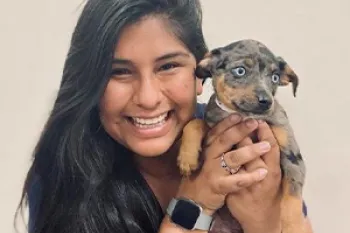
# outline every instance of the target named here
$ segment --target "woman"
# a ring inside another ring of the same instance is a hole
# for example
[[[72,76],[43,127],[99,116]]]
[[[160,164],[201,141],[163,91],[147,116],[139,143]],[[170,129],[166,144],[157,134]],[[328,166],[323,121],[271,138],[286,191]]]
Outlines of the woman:
[[[82,232],[86,233],[99,232],[206,232],[210,226],[218,233],[224,221],[218,214],[227,211],[226,219],[233,226],[237,222],[237,233],[241,228],[245,233],[280,232],[279,193],[280,172],[279,163],[279,151],[272,133],[266,123],[253,121],[243,122],[237,114],[229,117],[212,129],[206,138],[206,146],[202,152],[205,159],[202,170],[188,179],[181,179],[176,164],[176,156],[183,127],[191,118],[201,116],[201,106],[196,103],[196,96],[202,93],[202,82],[193,75],[196,65],[207,51],[201,28],[201,10],[199,2],[194,0],[88,0],[74,31],[69,52],[66,60],[60,89],[52,111],[34,153],[34,159],[25,183],[22,201],[28,196],[30,215],[30,233]],[[207,218],[193,230],[186,230],[196,219],[196,206],[189,201],[198,203]],[[232,175],[220,166],[220,156],[224,153],[227,165],[233,167],[245,165],[237,174]],[[176,205],[176,211],[165,213],[173,198],[186,198],[183,206]],[[253,144],[247,135],[257,130],[260,142]],[[237,150],[229,151],[235,143],[239,146]],[[187,218],[181,219],[185,212]]]

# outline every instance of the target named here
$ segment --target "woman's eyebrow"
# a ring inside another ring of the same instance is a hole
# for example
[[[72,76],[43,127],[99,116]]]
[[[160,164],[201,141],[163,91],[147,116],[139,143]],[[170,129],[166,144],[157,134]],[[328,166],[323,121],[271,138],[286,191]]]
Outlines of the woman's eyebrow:
[[[171,52],[173,53],[169,53],[161,56],[155,59],[156,62],[163,60],[164,60],[177,57],[189,57],[191,56],[187,53],[183,52]]]
[[[112,64],[126,64],[124,65],[132,64],[132,62],[130,60],[118,58],[114,58],[112,62]]]
[[[191,56],[187,53],[183,52],[170,52],[172,53],[168,53],[156,58],[155,61],[156,62],[157,62],[168,59],[179,57],[185,57],[187,58]],[[114,64],[131,65],[133,62],[127,59],[119,58],[114,58],[112,62]]]

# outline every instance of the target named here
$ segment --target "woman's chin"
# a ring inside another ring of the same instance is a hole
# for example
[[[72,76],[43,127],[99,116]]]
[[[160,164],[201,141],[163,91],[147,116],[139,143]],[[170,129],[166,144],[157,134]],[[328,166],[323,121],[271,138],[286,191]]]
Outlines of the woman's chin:
[[[140,142],[135,145],[132,146],[132,151],[133,151],[137,154],[142,157],[155,157],[160,156],[166,153],[173,144],[174,140],[162,138],[162,139],[145,140],[145,141]]]

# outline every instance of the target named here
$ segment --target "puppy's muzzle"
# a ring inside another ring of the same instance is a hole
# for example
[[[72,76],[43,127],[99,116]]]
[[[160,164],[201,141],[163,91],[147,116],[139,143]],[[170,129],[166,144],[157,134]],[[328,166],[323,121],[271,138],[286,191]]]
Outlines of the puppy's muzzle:
[[[273,101],[270,95],[265,91],[259,91],[261,90],[257,91],[256,90],[257,105],[257,106],[255,110],[258,112],[264,112],[270,109],[271,106]]]
[[[273,98],[267,91],[263,90],[255,90],[254,92],[249,99],[245,99],[245,97],[242,99],[238,101],[232,101],[233,104],[241,110],[245,112],[250,112],[256,114],[263,114],[269,111],[272,106],[273,102]]]

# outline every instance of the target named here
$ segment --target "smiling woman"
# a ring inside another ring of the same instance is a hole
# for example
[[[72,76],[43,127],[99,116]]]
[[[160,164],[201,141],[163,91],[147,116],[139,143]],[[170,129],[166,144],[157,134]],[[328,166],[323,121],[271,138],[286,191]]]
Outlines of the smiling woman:
[[[279,170],[278,151],[273,147],[275,140],[267,124],[254,121],[242,122],[240,116],[234,115],[217,124],[208,134],[202,153],[204,160],[202,169],[189,179],[181,177],[176,161],[183,129],[192,118],[203,116],[203,106],[198,104],[195,97],[202,93],[202,81],[194,75],[196,67],[207,51],[203,36],[201,8],[198,0],[89,0],[86,4],[74,31],[69,52],[65,64],[60,89],[52,111],[34,151],[34,158],[23,189],[22,204],[29,203],[29,233],[52,233],[75,232],[79,233],[124,232],[142,233],[151,232],[204,232],[230,228],[237,232],[242,229],[245,233],[280,232],[279,197]],[[231,206],[232,213],[225,211],[231,220],[229,224],[215,225],[221,218],[217,213],[227,203],[225,199],[229,195],[248,209],[262,211],[242,211]],[[250,170],[232,175],[221,167],[221,155],[230,151],[234,144],[240,145],[237,150],[226,153],[232,166],[249,164]],[[251,132],[258,130],[260,141],[255,144],[246,142]],[[257,186],[255,194],[260,200],[253,199],[246,189],[252,190]],[[267,164],[260,158],[262,154],[266,156]]]
[[[178,137],[185,124],[190,120],[194,112],[196,95],[201,93],[201,85],[195,84],[194,70],[196,66],[196,59],[187,48],[166,30],[167,25],[157,18],[147,17],[137,24],[129,27],[123,31],[115,50],[111,78],[101,99],[100,114],[104,128],[115,140],[129,148],[133,148],[135,153],[146,156],[155,156],[165,153]]]

